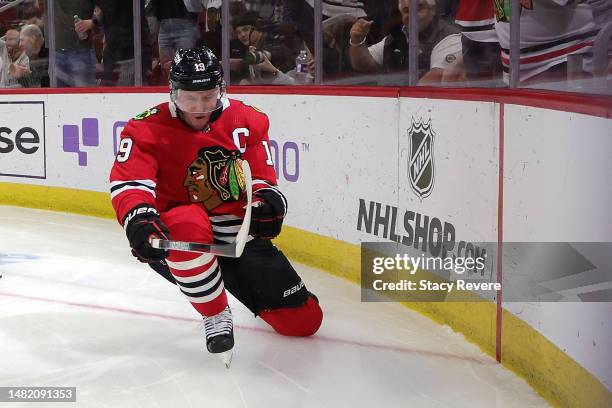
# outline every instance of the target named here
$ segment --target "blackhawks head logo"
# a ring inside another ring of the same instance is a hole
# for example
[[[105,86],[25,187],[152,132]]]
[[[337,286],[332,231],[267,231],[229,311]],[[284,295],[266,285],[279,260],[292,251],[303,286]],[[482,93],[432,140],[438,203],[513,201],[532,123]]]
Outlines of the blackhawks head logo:
[[[144,120],[153,115],[155,115],[159,113],[159,109],[157,108],[151,108],[133,117],[134,120]]]
[[[238,201],[245,187],[244,175],[240,163],[240,153],[236,150],[231,151],[218,146],[199,149],[197,157],[188,167],[184,185],[187,189],[190,202],[200,202],[209,210],[213,209],[225,202]]]

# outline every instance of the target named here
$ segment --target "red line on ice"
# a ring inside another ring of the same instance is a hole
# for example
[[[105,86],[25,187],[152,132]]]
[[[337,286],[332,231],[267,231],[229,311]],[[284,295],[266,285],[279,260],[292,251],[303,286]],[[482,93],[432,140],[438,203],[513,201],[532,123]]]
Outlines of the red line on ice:
[[[339,344],[343,344],[403,353],[408,353],[453,360],[469,362],[484,365],[492,365],[496,362],[473,357],[457,355],[426,350],[413,349],[404,347],[362,342],[347,339],[335,338],[317,334],[316,336],[302,339],[309,341],[327,341]],[[169,315],[123,308],[67,301],[56,299],[44,298],[12,293],[0,292],[0,296],[60,304],[91,309],[121,313],[147,317],[153,317],[171,320],[198,323],[202,321],[200,319]],[[234,325],[240,329],[273,334],[273,330],[264,329],[260,328]]]

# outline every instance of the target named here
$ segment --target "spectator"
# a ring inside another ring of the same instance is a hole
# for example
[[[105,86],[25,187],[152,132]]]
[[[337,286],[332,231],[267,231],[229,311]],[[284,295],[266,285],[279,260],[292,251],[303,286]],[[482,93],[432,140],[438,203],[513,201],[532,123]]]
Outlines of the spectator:
[[[244,57],[248,50],[248,46],[242,43],[237,37],[237,33],[234,25],[234,20],[238,17],[248,13],[245,3],[240,0],[233,0],[229,2],[230,16],[230,84],[240,84],[241,82],[250,80],[252,70],[249,65],[243,62]]]
[[[285,0],[283,9],[282,10],[282,24],[292,28],[302,36],[309,49],[314,49],[314,12],[312,4],[310,4],[305,0]]]
[[[407,72],[408,66],[408,32],[410,0],[399,0],[398,5],[402,20],[403,26],[394,30],[381,41],[369,47],[365,44],[372,22],[362,19],[357,20],[350,30],[350,59],[354,70],[367,73],[384,72],[388,73],[399,72]],[[436,7],[435,0],[419,0],[417,14],[419,38],[418,67],[419,84],[432,84],[441,82],[444,70],[460,56],[461,52],[460,34],[457,28],[439,19],[436,15]],[[407,84],[408,75],[404,75],[393,82],[397,85]]]
[[[260,83],[273,83],[293,82],[282,74],[290,71],[295,68],[295,60],[300,51],[305,47],[304,42],[296,35],[283,33],[278,25],[274,24],[268,20],[261,19],[257,14],[249,12],[243,15],[236,16],[232,21],[238,39],[248,50],[241,63],[249,66],[251,80]]]
[[[19,47],[19,31],[10,28],[0,40],[0,63],[1,67],[0,80],[0,85],[5,88],[18,88],[23,86],[17,81],[22,77],[30,74],[29,63],[29,59],[26,53],[21,51]]]
[[[221,13],[221,0],[212,0],[208,2],[206,10],[204,14],[204,19],[202,23],[199,23],[199,40],[197,43],[199,47],[203,45],[207,47],[216,55],[221,55],[221,40],[222,36]]]
[[[314,0],[284,0],[281,22],[286,26],[291,28],[301,36],[310,50],[314,50]],[[356,18],[365,17],[366,14],[363,8],[364,4],[363,1],[355,0],[336,1],[332,0],[323,0],[322,7],[323,20],[335,16],[348,14]],[[375,8],[382,7],[378,3]]]
[[[0,88],[5,88],[9,77],[9,68],[12,62],[9,55],[7,47],[5,35],[4,37],[0,37]]]
[[[44,37],[39,27],[32,23],[21,28],[19,46],[29,58],[29,68],[30,74],[24,75],[19,79],[19,83],[24,87],[50,87],[50,82],[48,72],[48,60],[49,54],[48,50],[44,45]]]
[[[74,17],[76,15],[81,19],[91,19],[94,11],[94,0],[54,0],[54,10],[55,20],[52,25],[55,31],[56,71],[58,87],[75,87],[96,86],[95,66],[97,61],[92,41],[91,31],[80,27],[81,39],[78,34]]]
[[[402,20],[398,8],[398,0],[364,0],[364,9],[367,14],[367,18],[373,21],[369,34],[369,38],[375,43],[380,41],[389,34],[393,30],[402,25]]]
[[[41,3],[44,7],[44,0],[25,0],[23,4],[22,3],[22,8],[18,8],[18,16],[24,25],[33,24],[37,25],[42,33],[44,30],[44,16],[40,6]]]
[[[134,56],[133,9],[131,4],[127,5],[121,0],[95,0],[100,10],[100,14],[76,24],[77,32],[90,30],[98,26],[104,26],[104,48],[102,54],[103,71],[102,78],[102,84],[108,86],[118,85],[123,86],[134,85]],[[150,47],[148,42],[149,34],[144,14],[144,5],[141,7],[141,42],[143,78],[146,76],[151,64],[151,56]],[[115,71],[117,65],[120,70],[116,78]]]
[[[348,46],[350,35],[350,29],[357,19],[349,14],[345,14],[332,17],[325,20],[322,25],[323,35],[323,70],[324,76],[334,76],[346,73],[352,72],[348,50]]]
[[[186,49],[195,47],[198,36],[197,21],[197,13],[189,12],[187,9],[183,0],[152,0],[147,8],[151,14],[156,18],[158,25],[158,31],[159,63],[161,66],[163,78],[167,78],[174,54],[179,49]]]
[[[368,16],[374,21],[370,31],[370,38],[378,41],[386,36],[395,26],[401,26],[401,21],[397,6],[397,0],[348,0],[344,1],[330,0],[324,0],[322,4],[323,32],[324,39],[323,44],[323,76],[336,75],[352,71],[348,55],[348,39],[344,45],[339,43],[340,37],[346,37],[348,30],[345,34],[343,23],[349,21]],[[308,52],[314,51],[314,0],[284,0],[282,10],[282,23],[286,31],[291,30],[301,37],[306,44]],[[312,60],[309,69],[310,74],[314,76],[314,60]]]
[[[18,30],[14,29],[10,29],[5,32],[4,38],[6,43],[7,50],[12,61],[18,59],[22,52],[19,47],[19,42],[20,34]]]

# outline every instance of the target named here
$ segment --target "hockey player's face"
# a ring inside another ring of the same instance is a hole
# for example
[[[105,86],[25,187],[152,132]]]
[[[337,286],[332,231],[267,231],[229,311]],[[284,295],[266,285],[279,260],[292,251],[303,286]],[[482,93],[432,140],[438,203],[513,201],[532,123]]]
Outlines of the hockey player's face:
[[[189,113],[183,111],[183,118],[186,123],[192,128],[196,130],[200,130],[204,129],[207,125],[211,116],[211,112],[205,113]]]
[[[191,127],[198,130],[202,129],[207,125],[212,113],[217,107],[217,102],[219,98],[219,88],[202,91],[193,91],[179,90],[176,99],[176,103],[179,109],[182,111],[185,122]]]
[[[206,202],[214,193],[214,191],[210,184],[207,172],[208,171],[207,164],[200,158],[191,163],[188,169],[187,175],[184,181],[184,186],[188,191],[190,202]]]

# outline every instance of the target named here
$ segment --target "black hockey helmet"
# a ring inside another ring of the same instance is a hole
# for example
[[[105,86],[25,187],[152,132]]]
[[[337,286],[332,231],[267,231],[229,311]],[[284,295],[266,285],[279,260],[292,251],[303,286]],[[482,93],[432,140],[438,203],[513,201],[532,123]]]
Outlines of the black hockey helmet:
[[[206,46],[187,49],[179,49],[175,55],[169,73],[169,80],[173,90],[183,89],[196,91],[212,89],[218,86],[222,87],[226,86],[223,80],[223,69],[221,64],[212,51]]]
[[[204,46],[187,49],[179,49],[175,55],[169,72],[170,92],[170,100],[179,111],[190,113],[204,113],[213,112],[209,122],[216,120],[221,113],[224,104],[226,87],[223,77],[223,69],[221,63],[210,49]],[[193,91],[209,91],[216,90],[210,97],[214,98],[203,99],[189,94]]]

